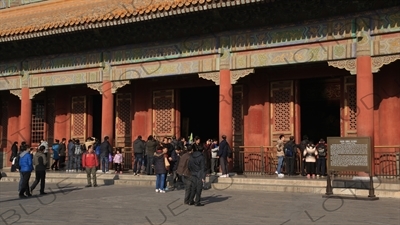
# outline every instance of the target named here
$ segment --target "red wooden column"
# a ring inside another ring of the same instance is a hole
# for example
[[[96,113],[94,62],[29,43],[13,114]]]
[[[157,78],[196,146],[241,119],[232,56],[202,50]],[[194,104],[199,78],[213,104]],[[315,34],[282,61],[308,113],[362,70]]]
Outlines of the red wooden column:
[[[25,141],[28,145],[31,145],[31,123],[32,103],[30,97],[30,92],[28,87],[23,87],[21,91],[21,112],[19,128],[18,134],[19,136],[19,142]]]
[[[102,89],[102,133],[101,142],[106,135],[107,137],[108,135],[110,144],[113,145],[114,122],[114,118],[113,114],[114,110],[114,96],[112,92],[112,82],[108,80],[104,80],[103,82]]]
[[[221,69],[220,72],[220,79],[219,90],[220,94],[219,111],[219,138],[220,140],[222,135],[226,135],[228,143],[232,146],[232,136],[233,132],[232,123],[232,112],[233,104],[232,97],[233,93],[231,81],[230,70],[228,69]]]
[[[373,79],[371,59],[370,53],[369,42],[367,42],[368,46],[358,45],[357,48],[357,56],[356,60],[357,70],[356,80],[357,98],[357,136],[362,137],[370,137],[371,139],[372,156],[374,156],[374,118],[374,100]],[[374,163],[372,159],[372,171],[374,171]]]

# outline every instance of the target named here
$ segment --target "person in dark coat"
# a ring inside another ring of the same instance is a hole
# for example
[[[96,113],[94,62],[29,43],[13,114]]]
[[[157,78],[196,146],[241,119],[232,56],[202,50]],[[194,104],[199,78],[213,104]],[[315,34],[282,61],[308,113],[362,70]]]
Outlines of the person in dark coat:
[[[206,176],[205,171],[205,161],[203,153],[202,154],[203,149],[203,145],[200,144],[200,139],[199,137],[195,137],[195,142],[192,146],[193,152],[189,160],[188,167],[191,174],[191,179],[193,184],[191,190],[191,194],[189,200],[189,204],[193,204],[196,206],[203,206],[205,205],[200,202],[201,198],[201,195],[204,181]]]
[[[164,185],[165,179],[165,175],[167,172],[165,161],[165,157],[164,150],[167,151],[167,149],[166,149],[161,146],[159,146],[154,154],[152,164],[153,165],[156,176],[156,187],[155,192],[160,193],[165,193]]]
[[[14,142],[11,148],[11,151],[10,162],[14,162],[16,157],[18,156],[18,142]],[[13,163],[11,167],[11,172],[16,172],[17,168],[17,166]]]
[[[134,141],[133,145],[135,160],[134,158],[134,163],[133,172],[135,176],[139,174],[140,174],[143,160],[143,156],[145,152],[146,149],[145,144],[142,139],[142,136],[139,135],[137,139]]]
[[[185,187],[185,191],[184,204],[194,204],[190,202],[191,191],[193,182],[191,180],[191,174],[189,170],[189,165],[188,167],[190,156],[191,158],[192,150],[191,146],[189,146],[187,151],[186,152],[182,154],[181,158],[180,158],[177,170],[177,174],[181,176],[183,182]]]
[[[103,141],[100,146],[100,152],[101,162],[102,172],[105,173],[109,173],[109,156],[112,152],[112,147],[108,140],[109,140],[109,137],[107,136],[105,136]]]
[[[34,183],[31,186],[31,194],[39,182],[40,180],[40,195],[43,195],[48,194],[44,191],[45,189],[45,183],[46,171],[47,159],[44,153],[45,148],[44,146],[40,146],[36,154],[34,155],[33,160],[33,164],[35,168],[35,175],[36,175]]]
[[[227,159],[229,155],[230,147],[226,140],[226,135],[222,135],[222,141],[220,142],[219,149],[217,155],[218,156],[219,156],[221,168],[222,170],[222,175],[219,177],[229,177],[228,170],[228,161]]]
[[[59,146],[60,146],[59,149],[59,164],[60,170],[65,170],[66,153],[66,146],[65,141],[66,143],[66,138],[63,138],[62,141]]]
[[[148,138],[147,142],[145,144],[146,153],[145,153],[147,158],[146,171],[147,175],[153,175],[153,172],[152,165],[154,153],[156,152],[157,145],[157,141],[154,139],[152,135],[151,134]]]

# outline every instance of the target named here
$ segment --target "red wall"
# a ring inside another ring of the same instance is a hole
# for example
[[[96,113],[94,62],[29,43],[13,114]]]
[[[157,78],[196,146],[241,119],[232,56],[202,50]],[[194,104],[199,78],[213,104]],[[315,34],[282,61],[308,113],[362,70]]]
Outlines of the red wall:
[[[374,108],[375,112],[374,116],[375,130],[375,145],[400,145],[400,126],[398,125],[400,120],[400,61],[397,61],[386,66],[382,67],[380,71],[376,74],[374,74]]]

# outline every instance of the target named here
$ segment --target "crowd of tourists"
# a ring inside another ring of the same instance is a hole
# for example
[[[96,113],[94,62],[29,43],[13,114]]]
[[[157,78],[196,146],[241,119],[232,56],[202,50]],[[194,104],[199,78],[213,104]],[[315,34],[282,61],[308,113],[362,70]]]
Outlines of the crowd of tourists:
[[[277,169],[275,173],[277,174],[279,178],[285,177],[283,176],[282,169],[284,165],[287,175],[292,176],[296,175],[294,170],[296,162],[296,158],[300,158],[300,165],[301,175],[305,176],[309,179],[311,178],[322,177],[326,176],[326,168],[327,146],[324,139],[320,139],[320,141],[316,144],[311,140],[309,140],[307,135],[304,136],[302,141],[298,144],[296,144],[294,136],[289,136],[289,141],[285,142],[285,135],[280,135],[276,146],[278,161]]]
[[[185,204],[201,206],[200,199],[206,177],[221,172],[220,177],[229,177],[228,168],[228,157],[231,157],[232,151],[226,140],[227,136],[223,135],[220,143],[215,139],[209,139],[203,144],[198,136],[192,141],[187,142],[185,138],[176,139],[176,137],[169,138],[165,137],[160,143],[151,134],[145,142],[140,135],[134,142],[133,147],[134,156],[133,172],[136,177],[141,174],[156,175],[156,193],[164,193],[169,190],[185,188]],[[18,190],[20,198],[31,196],[33,191],[40,182],[40,194],[45,196],[45,184],[46,170],[73,172],[78,172],[86,170],[88,183],[86,187],[97,187],[96,173],[101,167],[102,173],[109,173],[109,161],[114,163],[115,173],[122,173],[123,156],[119,147],[114,153],[107,135],[102,142],[92,136],[82,145],[78,139],[70,139],[67,144],[65,138],[56,141],[52,144],[50,157],[54,160],[49,166],[49,144],[43,139],[37,148],[33,148],[22,142],[18,149],[18,141],[12,145],[10,159],[12,163],[11,172],[20,171],[20,180]],[[35,181],[29,186],[30,176],[35,171]],[[68,161],[65,160],[68,155]]]

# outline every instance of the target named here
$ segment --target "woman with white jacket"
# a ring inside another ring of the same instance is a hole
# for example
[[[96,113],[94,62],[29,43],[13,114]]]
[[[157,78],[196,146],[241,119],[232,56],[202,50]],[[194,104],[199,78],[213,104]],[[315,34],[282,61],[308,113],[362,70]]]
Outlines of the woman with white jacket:
[[[305,156],[306,170],[307,174],[307,178],[310,179],[311,175],[315,180],[315,171],[316,165],[315,167],[316,161],[316,157],[318,153],[314,144],[310,143],[308,143],[303,153],[304,158]]]

